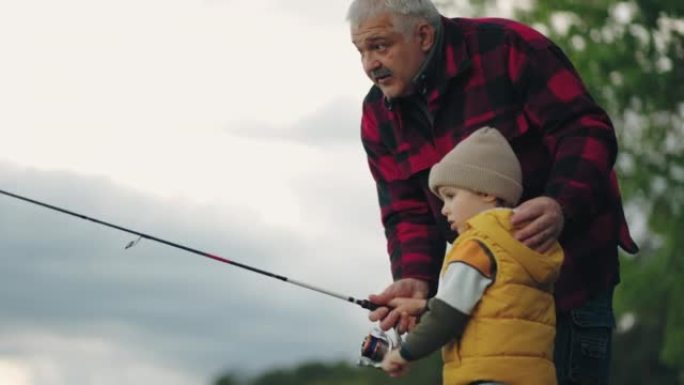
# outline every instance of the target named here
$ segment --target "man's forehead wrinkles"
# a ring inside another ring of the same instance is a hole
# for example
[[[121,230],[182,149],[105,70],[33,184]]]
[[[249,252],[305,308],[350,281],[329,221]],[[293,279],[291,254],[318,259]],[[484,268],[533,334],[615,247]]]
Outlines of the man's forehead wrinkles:
[[[353,38],[352,41],[355,45],[362,45],[371,43],[375,42],[379,40],[387,40],[388,36],[386,34],[374,33],[372,34],[363,36],[363,35]]]
[[[386,36],[376,35],[372,36],[370,36],[365,39],[365,40],[369,42],[373,41],[382,40],[386,40],[387,38]]]
[[[380,32],[372,31],[370,32],[357,34],[353,37],[352,42],[357,45],[362,44],[366,44],[375,42],[379,40],[386,40],[390,38],[390,34],[385,32]]]

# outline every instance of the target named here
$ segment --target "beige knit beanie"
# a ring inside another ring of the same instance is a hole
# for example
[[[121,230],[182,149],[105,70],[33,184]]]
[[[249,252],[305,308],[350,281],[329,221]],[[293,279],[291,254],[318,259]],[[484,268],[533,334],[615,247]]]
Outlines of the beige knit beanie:
[[[432,192],[438,196],[438,186],[452,186],[489,194],[496,196],[512,206],[517,205],[522,193],[522,176],[521,167],[516,155],[508,142],[498,130],[490,127],[483,127],[474,132],[468,137],[459,143],[436,164],[432,167],[429,177],[429,186]]]

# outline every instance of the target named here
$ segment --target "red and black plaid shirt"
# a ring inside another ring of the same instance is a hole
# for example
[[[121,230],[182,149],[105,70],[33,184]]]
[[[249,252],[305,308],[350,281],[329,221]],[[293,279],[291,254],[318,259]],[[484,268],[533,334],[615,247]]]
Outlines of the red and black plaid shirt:
[[[619,281],[617,244],[630,253],[638,250],[629,233],[624,216],[616,176],[613,170],[617,149],[616,139],[610,119],[591,97],[571,64],[558,47],[538,32],[522,24],[502,19],[443,19],[435,51],[415,81],[418,92],[409,97],[387,100],[377,87],[372,87],[363,103],[362,138],[372,174],[376,182],[394,278],[416,277],[436,283],[447,243],[455,238],[440,212],[441,203],[427,188],[428,170],[459,142],[475,130],[486,125],[498,128],[510,142],[522,165],[524,190],[522,200],[542,195],[554,198],[563,207],[566,223],[560,241],[566,253],[562,274],[556,286],[558,308],[566,310],[580,306],[588,296],[612,286]]]

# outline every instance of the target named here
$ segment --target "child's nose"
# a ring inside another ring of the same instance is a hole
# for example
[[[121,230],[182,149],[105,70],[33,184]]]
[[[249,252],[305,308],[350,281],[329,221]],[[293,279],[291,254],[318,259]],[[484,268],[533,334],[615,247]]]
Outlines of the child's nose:
[[[447,206],[445,203],[442,207],[441,212],[442,215],[446,216],[448,214],[447,210]]]

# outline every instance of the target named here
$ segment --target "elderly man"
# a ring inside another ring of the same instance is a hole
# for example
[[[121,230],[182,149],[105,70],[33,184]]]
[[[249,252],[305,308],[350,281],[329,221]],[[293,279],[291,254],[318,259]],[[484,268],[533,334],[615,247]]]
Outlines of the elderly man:
[[[630,253],[638,250],[627,229],[614,167],[617,149],[615,133],[607,114],[593,101],[572,65],[558,47],[528,26],[504,19],[448,19],[441,16],[429,0],[354,0],[348,10],[352,40],[360,54],[363,69],[373,84],[363,103],[362,138],[372,175],[376,184],[394,280],[381,294],[369,298],[382,306],[395,297],[427,297],[434,293],[446,245],[456,237],[440,214],[440,202],[430,193],[427,183],[429,169],[466,136],[484,125],[498,128],[510,143],[523,166],[524,196],[513,218],[517,238],[530,247],[543,252],[558,239],[567,254],[555,292],[558,311],[555,356],[559,384],[607,384],[613,323],[612,295],[619,278],[617,245]],[[384,330],[396,325],[401,330],[408,330],[416,321],[383,307],[369,314],[372,321],[380,320]]]

